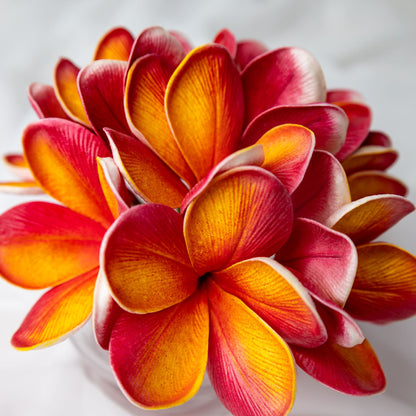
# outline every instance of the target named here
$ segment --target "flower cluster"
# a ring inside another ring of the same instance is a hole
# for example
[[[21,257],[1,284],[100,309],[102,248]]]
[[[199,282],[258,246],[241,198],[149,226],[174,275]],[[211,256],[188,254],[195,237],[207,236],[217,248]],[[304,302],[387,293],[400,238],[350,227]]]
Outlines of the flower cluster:
[[[406,318],[416,313],[416,258],[401,248],[374,240],[415,208],[405,197],[407,187],[384,171],[398,158],[387,135],[370,130],[371,112],[359,93],[349,90],[327,90],[321,66],[306,50],[290,47],[268,50],[256,41],[238,41],[228,29],[218,33],[212,43],[194,48],[182,35],[152,26],[135,38],[124,28],[111,29],[99,42],[92,62],[81,69],[65,58],[56,64],[53,86],[36,83],[29,87],[29,99],[40,119],[27,127],[23,134],[23,155],[6,155],[5,160],[21,177],[21,182],[2,183],[0,189],[24,193],[44,192],[58,202],[27,202],[0,215],[0,275],[9,282],[27,289],[47,289],[11,339],[17,349],[28,349],[50,345],[68,336],[92,318],[97,343],[108,351],[113,372],[126,396],[141,408],[158,409],[183,404],[198,391],[206,371],[219,398],[233,415],[287,415],[295,398],[295,364],[321,382],[337,390],[354,395],[370,395],[385,389],[385,377],[375,353],[356,320],[384,323]]]

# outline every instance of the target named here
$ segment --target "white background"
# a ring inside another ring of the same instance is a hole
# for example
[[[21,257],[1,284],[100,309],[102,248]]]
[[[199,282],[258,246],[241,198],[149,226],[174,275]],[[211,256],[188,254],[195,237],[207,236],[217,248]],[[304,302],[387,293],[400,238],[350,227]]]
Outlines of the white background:
[[[416,2],[412,0],[317,0],[256,1],[250,0],[164,1],[160,0],[142,1],[79,0],[65,1],[41,0],[0,0],[0,152],[20,151],[20,134],[25,125],[36,118],[26,99],[26,88],[33,80],[51,84],[54,65],[60,56],[68,57],[81,67],[91,60],[96,43],[104,32],[114,26],[124,25],[135,35],[148,26],[157,25],[182,31],[196,45],[210,41],[220,29],[227,27],[235,33],[238,39],[253,38],[263,41],[269,48],[284,46],[299,46],[309,50],[321,62],[329,88],[348,87],[361,91],[374,112],[372,128],[388,132],[402,156],[390,171],[406,181],[410,188],[409,199],[416,202],[416,138],[414,124],[416,116]],[[9,339],[30,307],[40,294],[15,288],[0,279],[0,414],[9,416],[92,415],[130,415],[135,413],[133,407],[121,407],[98,388],[85,373],[77,352],[69,341],[45,350],[26,352],[13,351]],[[301,374],[295,407],[292,414],[300,416],[381,415],[399,415],[408,416],[416,414],[416,318],[392,325],[379,327],[363,324],[364,331],[378,354],[388,379],[388,389],[383,395],[370,398],[351,398],[322,387]],[[383,238],[416,253],[416,212],[404,220]],[[25,199],[0,194],[0,212]],[[13,178],[1,167],[1,179]]]

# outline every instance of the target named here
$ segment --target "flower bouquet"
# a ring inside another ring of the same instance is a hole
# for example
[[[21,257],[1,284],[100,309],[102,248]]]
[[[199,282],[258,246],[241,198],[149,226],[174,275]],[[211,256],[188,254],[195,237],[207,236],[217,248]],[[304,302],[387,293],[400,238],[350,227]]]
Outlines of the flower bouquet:
[[[131,402],[144,409],[162,409],[183,404],[196,394],[206,372],[219,399],[234,416],[287,415],[295,399],[296,365],[318,381],[349,395],[369,395],[384,391],[386,380],[376,355],[356,320],[383,324],[416,314],[416,258],[399,247],[376,239],[415,208],[405,197],[406,185],[384,172],[398,157],[387,134],[371,130],[371,112],[360,94],[352,90],[327,90],[321,66],[307,51],[292,46],[269,50],[257,41],[237,41],[229,30],[220,31],[211,43],[194,48],[182,34],[151,26],[135,38],[124,28],[111,29],[98,43],[92,62],[80,69],[68,59],[60,59],[55,68],[53,86],[36,83],[29,86],[29,100],[40,119],[27,126],[22,137],[23,155],[5,155],[5,161],[22,180],[0,184],[2,190],[21,193],[45,193],[56,201],[32,201],[15,206],[0,216],[0,275],[9,282],[27,289],[46,289],[11,339],[14,347],[23,350],[49,346],[68,337],[91,319],[97,344],[109,353],[110,365],[120,388]]]

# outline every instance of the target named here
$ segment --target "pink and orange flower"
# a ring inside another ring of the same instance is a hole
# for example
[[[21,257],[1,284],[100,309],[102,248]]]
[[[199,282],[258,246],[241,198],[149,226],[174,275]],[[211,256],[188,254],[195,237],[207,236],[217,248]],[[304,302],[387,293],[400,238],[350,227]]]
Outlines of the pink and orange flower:
[[[47,289],[14,335],[11,343],[20,350],[49,345],[70,335],[92,316],[97,343],[109,352],[113,372],[126,396],[141,408],[158,409],[182,404],[197,392],[206,371],[219,398],[234,415],[289,414],[295,397],[295,363],[324,384],[348,394],[367,395],[383,391],[386,381],[377,356],[354,319],[382,323],[406,318],[416,313],[416,258],[395,245],[372,241],[415,208],[405,197],[406,188],[400,181],[383,173],[398,157],[385,133],[370,131],[371,113],[359,94],[351,90],[327,90],[321,66],[308,52],[298,48],[281,48],[270,51],[256,41],[237,41],[229,30],[219,32],[212,43],[194,48],[181,34],[152,26],[135,38],[124,28],[113,29],[100,40],[91,63],[80,69],[68,59],[61,59],[55,67],[54,87],[36,83],[29,87],[29,100],[41,120],[29,125],[23,135],[24,155],[7,155],[6,162],[23,180],[1,184],[1,189],[30,193],[44,192],[59,202],[32,202],[19,205],[0,216],[0,274],[9,282],[28,289]]]

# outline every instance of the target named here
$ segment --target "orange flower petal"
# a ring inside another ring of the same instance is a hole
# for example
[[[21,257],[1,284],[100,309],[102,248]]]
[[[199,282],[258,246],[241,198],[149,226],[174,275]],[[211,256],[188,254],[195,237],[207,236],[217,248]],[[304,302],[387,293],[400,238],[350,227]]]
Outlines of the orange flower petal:
[[[25,350],[48,346],[64,339],[84,324],[91,314],[95,281],[97,274],[97,268],[87,273],[62,284],[46,292],[32,308],[17,331],[13,336],[12,340],[12,344],[16,349]]]
[[[104,59],[110,59],[115,60],[128,61],[131,49],[134,42],[134,38],[129,31],[122,27],[112,28],[108,33],[107,32],[99,42],[96,49],[93,60]]]
[[[31,202],[19,205],[7,211],[0,216],[0,274],[10,282],[21,287],[36,289],[54,286],[97,267],[99,258],[99,248],[105,229],[97,223],[60,205],[44,202]]]
[[[135,62],[129,71],[126,83],[125,105],[128,122],[137,137],[145,136],[146,141],[167,165],[190,185],[194,184],[196,180],[185,160],[174,138],[168,123],[165,111],[164,102],[166,88],[170,77],[175,69],[161,57],[156,55],[146,55]]]
[[[253,258],[233,265],[223,270],[210,274],[216,283],[225,291],[232,294],[240,299],[252,310],[269,324],[287,342],[312,348],[323,344],[327,338],[326,330],[307,291],[290,271],[278,263],[268,258]]]
[[[293,346],[292,349],[296,362],[303,370],[322,383],[334,389],[348,394],[364,396],[382,392],[386,386],[386,382],[384,374],[376,355],[369,342],[366,339],[363,343],[350,348],[345,348],[333,342],[329,342],[318,348],[310,349]]]
[[[390,228],[404,217],[415,209],[414,205],[408,200],[400,196],[392,195],[376,195],[359,199],[346,205],[333,214],[327,221],[327,225],[335,230],[348,235],[356,244],[360,244],[368,242],[376,238]]]
[[[70,61],[67,59],[60,59],[55,68],[54,79],[55,93],[62,107],[69,116],[74,120],[86,126],[90,125],[89,121],[79,94],[77,84],[77,79],[80,69]]]
[[[8,154],[3,157],[7,169],[20,178],[27,181],[34,181],[32,173],[28,164],[23,155],[19,154]]]
[[[382,194],[393,194],[401,196],[406,196],[407,192],[407,188],[405,184],[398,179],[388,175],[386,173],[378,171],[361,171],[348,176],[348,180],[352,199],[354,201],[367,196]]]
[[[124,180],[113,159],[113,158],[108,157],[106,158],[97,158],[99,178],[106,201],[114,218],[116,218],[128,209],[133,204],[133,197],[126,187]]]
[[[240,75],[231,57],[226,49],[218,45],[210,44],[195,49],[189,53],[171,77],[166,92],[165,105],[168,119],[176,140],[187,162],[198,180],[204,177],[213,166],[237,149],[237,145],[242,131],[244,104]]]
[[[361,170],[384,170],[391,166],[398,158],[398,152],[394,149],[381,146],[371,146],[363,146],[354,153],[345,159],[342,163],[344,169],[348,175]]]
[[[295,370],[292,356],[289,348],[281,338],[240,300],[220,289],[215,283],[211,282],[209,286],[210,330],[208,372],[213,386],[218,396],[225,406],[236,416],[242,416],[287,415],[293,404],[295,392]]]
[[[260,168],[254,167],[243,167],[233,169],[217,177],[189,206],[185,214],[184,227],[185,238],[192,264],[200,275],[208,272],[226,267],[236,262],[253,257],[262,256],[268,257],[275,253],[283,244],[289,236],[292,227],[293,215],[289,195],[281,182],[268,172]]]
[[[105,157],[110,155],[109,151],[100,138],[96,136],[84,127],[69,121],[58,119],[44,119],[28,125],[23,135],[23,145],[26,158],[37,181],[47,193],[70,208],[107,226],[112,222],[113,217],[106,203],[99,179],[97,167],[97,157]]]
[[[56,95],[54,88],[51,86],[39,83],[32,83],[28,89],[28,96],[30,103],[35,111],[39,118],[55,117],[67,119],[70,119],[66,113],[63,109]]]
[[[39,186],[39,185],[32,181],[25,182],[0,182],[0,191],[6,193],[24,195],[36,195],[43,194],[43,190]]]
[[[325,224],[329,217],[335,212],[350,201],[350,194],[346,175],[341,165],[334,156],[327,152],[318,150],[313,153],[309,166],[304,176],[303,180],[292,195],[292,200],[296,217],[300,217],[309,218]]]
[[[416,258],[401,248],[385,243],[373,243],[357,247],[359,257],[357,275],[345,309],[357,319],[380,323],[384,323],[407,318],[416,314]]]
[[[138,139],[115,131],[107,130],[107,132],[113,153],[114,160],[131,188],[141,197],[146,201],[163,204],[174,208],[179,207],[188,190],[180,178],[153,153],[151,149]]]
[[[190,399],[198,390],[202,382],[207,362],[209,324],[208,307],[205,290],[200,290],[180,304],[156,313],[141,315],[123,313],[117,322],[112,333],[110,345],[110,358],[113,369],[123,391],[131,401],[142,408],[153,409],[160,409],[179,405]]]
[[[194,292],[198,284],[198,276],[192,268],[187,253],[182,229],[183,225],[182,217],[174,210],[163,205],[145,204],[132,208],[120,217],[106,235],[103,245],[101,264],[111,291],[116,301],[125,309],[131,312],[144,313],[159,311],[182,301]]]

